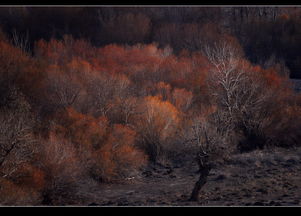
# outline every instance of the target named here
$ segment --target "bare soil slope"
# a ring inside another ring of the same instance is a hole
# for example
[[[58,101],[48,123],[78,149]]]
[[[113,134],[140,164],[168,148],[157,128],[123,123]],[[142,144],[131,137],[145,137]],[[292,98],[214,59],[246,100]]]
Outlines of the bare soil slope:
[[[262,205],[273,206],[288,206],[301,204],[301,148],[295,149],[277,149],[265,151],[255,151],[248,153],[235,155],[231,160],[224,164],[213,168],[206,184],[202,191],[200,202],[187,202],[188,199],[195,182],[198,177],[196,165],[191,158],[188,162],[179,166],[168,167],[159,165],[150,167],[139,176],[135,176],[135,178],[125,180],[124,183],[106,184],[100,185],[94,182],[82,182],[77,194],[80,198],[74,205],[126,206],[195,206],[258,206]]]

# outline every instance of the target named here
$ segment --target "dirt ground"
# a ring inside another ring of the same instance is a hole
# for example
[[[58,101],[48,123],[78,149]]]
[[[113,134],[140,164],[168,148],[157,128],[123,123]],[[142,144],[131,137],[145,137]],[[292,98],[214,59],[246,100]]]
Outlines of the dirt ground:
[[[235,155],[233,158],[222,165],[218,165],[211,170],[207,183],[202,190],[199,202],[191,202],[187,201],[194,185],[198,178],[197,167],[193,160],[187,160],[187,163],[175,166],[154,166],[150,167],[140,174],[131,179],[127,179],[123,183],[107,184],[100,185],[94,182],[82,182],[77,194],[80,198],[72,205],[97,206],[292,206],[301,205],[301,148],[295,149],[279,149],[260,151]]]

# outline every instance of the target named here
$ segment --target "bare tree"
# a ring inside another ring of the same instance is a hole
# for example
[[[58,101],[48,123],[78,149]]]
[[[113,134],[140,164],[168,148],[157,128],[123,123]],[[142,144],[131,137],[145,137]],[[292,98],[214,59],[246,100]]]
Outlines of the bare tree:
[[[120,76],[102,75],[101,77],[89,80],[88,92],[89,98],[89,104],[91,104],[91,112],[97,115],[107,116],[110,111],[116,106],[116,101],[119,100],[123,101],[128,95],[128,93],[130,82],[125,76]]]
[[[17,32],[14,28],[12,35],[12,40],[14,45],[19,48],[25,53],[30,53],[31,50],[30,49],[29,38],[29,34],[27,30],[25,35],[20,34],[22,33],[17,33]]]
[[[213,66],[209,78],[208,83],[210,91],[212,95],[215,100],[216,101],[212,102],[217,104],[222,112],[216,115],[227,122],[224,123],[229,127],[229,130],[233,129],[231,127],[234,120],[234,112],[235,108],[237,108],[240,98],[237,97],[237,92],[241,86],[242,81],[247,78],[245,76],[245,71],[241,70],[237,70],[240,57],[237,53],[237,50],[226,41],[220,41],[215,43],[212,47],[208,46],[205,46],[204,51],[208,59]]]
[[[258,141],[261,147],[266,140],[263,129],[269,120],[268,116],[271,105],[271,101],[273,91],[267,88],[259,75],[255,76],[243,62],[239,53],[233,46],[225,41],[216,42],[212,47],[206,46],[204,50],[208,59],[213,66],[208,81],[210,92],[212,96],[212,105],[216,106],[216,110],[208,116],[207,120],[195,120],[192,128],[191,141],[197,144],[199,150],[197,154],[197,160],[199,168],[200,176],[194,187],[190,200],[195,201],[199,200],[199,192],[205,183],[213,163],[215,159],[214,155],[221,155],[221,158],[231,153],[237,146],[239,142],[241,133],[248,139],[251,137],[256,137],[256,141],[252,138],[251,142],[256,142],[247,144],[256,146]],[[231,151],[224,151],[227,149]]]
[[[32,118],[30,114],[28,104],[20,98],[20,94],[18,100],[14,103],[20,103],[8,108],[2,108],[0,111],[0,173],[1,177],[6,178],[10,178],[18,169],[20,165],[30,161],[36,150],[35,145],[35,141],[33,137],[32,132],[33,125]]]
[[[236,50],[229,44],[223,42],[221,45],[211,48],[207,47],[206,51],[209,61],[214,65],[209,82],[209,87],[215,100],[214,102],[217,106],[217,116],[220,124],[225,126],[224,130],[230,132],[242,132],[246,139],[253,138],[253,142],[242,148],[257,147],[262,148],[267,140],[267,138],[263,133],[264,127],[269,124],[269,113],[277,107],[273,98],[276,90],[270,88],[266,85],[265,80],[262,75],[255,72],[236,54]]]
[[[196,158],[199,170],[198,169],[199,174],[199,178],[195,184],[189,200],[192,201],[199,201],[199,194],[202,188],[207,182],[207,178],[214,163],[227,157],[227,156],[231,151],[231,147],[230,149],[227,145],[230,137],[223,136],[221,135],[212,118],[211,119],[212,115],[207,117],[198,117],[194,119],[192,124],[191,129],[188,134],[189,136],[188,140],[195,146],[198,148],[198,152]]]
[[[74,104],[78,98],[80,94],[82,89],[80,85],[76,82],[72,76],[72,75],[61,73],[49,73],[48,78],[48,90],[51,96],[52,101],[54,104],[58,104],[59,106],[66,107],[70,106]]]
[[[138,105],[138,99],[134,97],[130,97],[128,98],[122,99],[118,105],[118,109],[120,113],[122,116],[122,120],[125,124],[129,124],[129,121],[132,116],[138,113],[137,109]]]

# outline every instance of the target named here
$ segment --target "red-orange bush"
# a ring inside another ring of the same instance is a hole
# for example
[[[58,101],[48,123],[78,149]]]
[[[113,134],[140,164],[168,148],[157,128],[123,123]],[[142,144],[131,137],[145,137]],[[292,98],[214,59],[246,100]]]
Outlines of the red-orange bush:
[[[104,144],[99,150],[95,151],[93,155],[95,159],[95,165],[92,171],[97,178],[102,181],[109,181],[115,179],[127,177],[132,174],[134,174],[137,169],[141,167],[145,164],[146,160],[144,153],[135,146],[136,133],[131,129],[127,127],[122,125],[117,124],[114,125],[110,134],[107,140]]]
[[[91,116],[82,114],[77,112],[73,108],[68,108],[65,114],[66,116],[62,118],[62,124],[58,126],[54,129],[57,134],[61,134],[64,138],[70,140],[75,147],[75,151],[77,152],[76,157],[80,159],[81,165],[85,170],[85,172],[92,175],[96,179],[102,181],[107,181],[125,176],[142,166],[145,159],[144,155],[136,146],[136,133],[128,127],[121,125],[116,125],[110,126],[108,120],[104,117],[95,118]]]
[[[177,108],[167,101],[163,101],[157,96],[147,96],[141,101],[139,109],[141,114],[135,119],[133,123],[136,129],[139,134],[140,143],[141,147],[148,155],[150,160],[156,162],[164,157],[165,157],[164,153],[168,148],[168,144],[172,143],[173,139],[174,139],[181,120]]]

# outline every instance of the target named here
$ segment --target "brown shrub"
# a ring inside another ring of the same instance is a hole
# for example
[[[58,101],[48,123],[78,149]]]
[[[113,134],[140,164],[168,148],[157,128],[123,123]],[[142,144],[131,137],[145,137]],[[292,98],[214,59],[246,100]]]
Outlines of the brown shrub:
[[[167,101],[163,101],[157,96],[149,96],[144,98],[141,103],[139,108],[141,113],[133,123],[136,129],[139,134],[139,142],[140,146],[146,153],[153,162],[157,162],[159,158],[163,159],[164,155],[164,151],[168,150],[168,144],[172,143],[180,122],[179,112],[176,107]]]
[[[82,172],[83,172],[77,157],[75,149],[73,145],[65,139],[55,135],[56,134],[51,133],[48,140],[42,140],[40,148],[38,158],[36,158],[36,163],[38,163],[39,167],[43,172],[45,176],[44,179],[45,183],[42,192],[43,199],[42,204],[46,204],[48,205],[57,203],[68,202],[68,200],[75,192],[76,187],[76,183],[81,177]]]
[[[11,181],[1,177],[0,180],[0,204],[3,205],[17,206],[24,205],[36,205],[40,203],[40,193],[36,190],[33,188],[22,187],[22,186],[16,184]]]
[[[129,175],[143,165],[146,157],[136,147],[136,132],[129,128],[129,127],[117,124],[110,126],[108,120],[104,117],[97,118],[80,113],[69,107],[65,112],[60,114],[61,117],[58,125],[55,126],[53,130],[58,134],[71,142],[74,148],[76,156],[80,162],[80,166],[83,168],[86,175],[92,175],[92,177],[100,181],[108,181],[124,177]]]
[[[110,134],[107,140],[103,146],[99,150],[95,151],[93,155],[95,159],[95,163],[92,172],[96,178],[102,181],[108,181],[120,178],[124,178],[132,174],[135,174],[136,170],[145,164],[146,158],[144,154],[139,150],[135,146],[135,139],[136,133],[131,129],[125,126],[118,124],[114,125]]]

